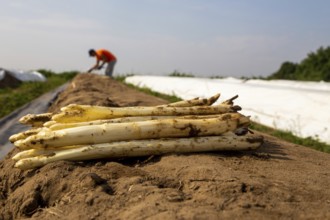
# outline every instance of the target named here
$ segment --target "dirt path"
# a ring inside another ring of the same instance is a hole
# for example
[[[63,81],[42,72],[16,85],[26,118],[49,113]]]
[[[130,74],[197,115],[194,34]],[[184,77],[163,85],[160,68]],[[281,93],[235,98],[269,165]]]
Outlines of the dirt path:
[[[115,160],[101,160],[85,162],[56,162],[37,169],[23,172],[13,168],[13,161],[8,158],[0,164],[0,219],[33,217],[33,219],[179,219],[330,219],[330,155],[304,147],[291,144],[269,136],[265,135],[265,144],[258,151],[240,152],[225,152],[172,155]],[[66,105],[69,100],[79,103],[88,103],[126,106],[133,105],[156,105],[166,102],[133,90],[115,81],[99,76],[86,74],[78,76],[52,107],[55,111],[60,106]]]
[[[7,140],[11,135],[27,129],[27,127],[17,122],[23,116],[27,114],[37,114],[45,112],[49,107],[51,103],[50,102],[55,99],[57,94],[61,91],[64,90],[67,84],[65,84],[41,96],[29,103],[23,106],[11,113],[11,114],[0,119],[0,160],[4,158],[11,149],[12,151],[13,145]]]

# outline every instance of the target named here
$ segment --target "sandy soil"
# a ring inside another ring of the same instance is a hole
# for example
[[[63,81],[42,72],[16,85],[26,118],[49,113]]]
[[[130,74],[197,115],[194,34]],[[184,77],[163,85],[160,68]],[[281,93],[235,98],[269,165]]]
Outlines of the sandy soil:
[[[43,219],[208,219],[330,219],[330,155],[304,147],[291,144],[264,134],[265,142],[261,148],[255,151],[241,152],[225,152],[171,155],[114,160],[102,160],[83,162],[56,162],[34,170],[23,171],[13,168],[14,163],[9,156],[0,163],[0,219],[28,218]],[[93,104],[112,106],[156,105],[166,103],[165,101],[136,91],[106,77],[81,73],[58,98],[49,110],[57,111],[60,107],[70,103]]]

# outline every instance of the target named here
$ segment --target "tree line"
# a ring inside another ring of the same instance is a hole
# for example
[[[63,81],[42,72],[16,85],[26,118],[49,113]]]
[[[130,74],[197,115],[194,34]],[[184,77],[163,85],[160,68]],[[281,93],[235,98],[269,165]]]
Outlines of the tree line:
[[[305,59],[303,59],[300,63],[296,63],[288,61],[282,63],[279,69],[274,73],[269,76],[268,79],[286,79],[291,80],[314,81],[330,81],[330,46],[325,48],[321,47],[314,52],[309,53]]]

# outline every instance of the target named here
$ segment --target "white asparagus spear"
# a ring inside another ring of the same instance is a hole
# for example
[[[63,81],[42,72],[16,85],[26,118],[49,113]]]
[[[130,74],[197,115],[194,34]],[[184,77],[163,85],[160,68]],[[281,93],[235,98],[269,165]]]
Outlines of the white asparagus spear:
[[[250,121],[249,118],[237,113],[227,113],[215,118],[197,119],[163,119],[138,122],[120,123],[96,125],[77,127],[54,131],[42,131],[35,135],[29,137],[23,140],[17,140],[14,144],[21,149],[42,148],[49,148],[73,145],[90,144],[104,143],[108,142],[138,139],[167,138],[172,137],[189,137],[215,135],[219,135],[229,131],[233,131],[241,127],[247,127]]]
[[[49,127],[57,123],[58,122],[54,121],[51,120],[46,122],[43,124],[43,127]]]
[[[26,131],[11,135],[9,138],[9,141],[13,143],[16,141],[27,138],[29,136],[37,134],[39,132],[44,129],[48,129],[47,128],[35,127],[33,128],[32,128]]]
[[[229,99],[222,102],[221,104],[225,104],[232,105],[235,103],[233,101],[238,98],[238,95],[235,95],[235,96]]]
[[[245,136],[226,135],[222,136],[201,137],[189,138],[179,138],[155,140],[156,139],[146,140],[137,140],[108,143],[75,147],[69,149],[54,151],[44,151],[45,155],[43,155],[21,159],[16,162],[15,167],[25,170],[42,166],[48,163],[61,160],[69,160],[74,161],[105,158],[128,157],[167,154],[165,153],[185,153],[198,152],[213,151],[236,150],[248,150],[255,149],[261,146],[263,140],[262,136],[253,136],[247,135]]]
[[[29,114],[24,116],[19,120],[22,124],[26,124],[31,125],[34,127],[41,127],[42,125],[46,127],[50,127],[53,124],[57,122],[53,121],[49,121],[54,113],[43,113],[41,114]],[[189,100],[185,100],[172,103],[158,106],[156,107],[166,107],[170,106],[175,107],[189,107],[203,105],[212,105],[220,97],[219,93],[212,96],[209,98],[202,99],[198,98],[199,97]]]
[[[116,118],[112,119],[100,120],[87,121],[83,122],[65,123],[60,123],[50,124],[49,129],[53,130],[57,130],[69,128],[85,126],[94,125],[98,125],[108,123],[119,123],[130,122],[145,121],[150,120],[167,119],[171,118],[186,119],[197,119],[210,118],[219,117],[222,115],[200,115],[202,116],[196,115],[189,115],[185,116],[146,116],[126,117]]]
[[[19,121],[23,124],[31,125],[34,127],[43,127],[41,126],[49,127],[57,122],[55,121],[50,121],[52,117],[53,113],[44,113],[40,114],[29,114],[22,117]],[[209,106],[216,102],[220,96],[220,94],[219,93],[212,96],[209,98],[200,99],[199,97],[189,100],[185,100],[173,103],[163,105],[155,106],[158,107],[188,107],[204,105],[205,106]],[[233,105],[233,102],[230,103],[226,101],[221,104],[228,104]]]
[[[87,126],[92,125],[98,125],[108,123],[115,123],[132,122],[141,121],[152,120],[161,119],[172,118],[176,116],[137,116],[135,117],[125,117],[110,119],[101,120],[85,121],[81,122],[65,123],[56,123],[49,126],[50,129],[53,130],[57,130],[75,127]]]
[[[47,149],[34,149],[24,150],[19,152],[12,157],[13,160],[17,161],[21,159],[33,157],[38,156],[45,156],[53,154],[54,151],[60,151],[68,149],[75,148],[82,146],[83,145],[73,145],[71,146],[67,146],[59,148]]]
[[[183,107],[200,106],[209,106],[216,102],[220,96],[220,94],[218,93],[209,98],[199,99],[201,98],[196,98],[189,100],[185,100],[168,104],[162,105],[159,106],[169,107],[167,106],[176,107]]]
[[[23,124],[30,125],[32,125],[34,127],[42,127],[42,125],[46,122],[50,120],[53,114],[51,113],[43,113],[41,114],[30,114],[26,115],[19,119],[19,122]]]
[[[71,104],[61,109],[61,113],[53,115],[52,120],[61,123],[79,122],[84,121],[89,121],[103,119],[109,119],[122,117],[137,116],[165,116],[174,115],[178,116],[185,115],[196,115],[215,114],[219,114],[231,112],[236,112],[242,109],[238,106],[234,106],[226,104],[221,104],[214,106],[204,106],[182,107],[117,107],[106,107],[85,105],[81,105]]]
[[[68,149],[84,147],[90,145],[74,145],[70,146],[66,146],[57,148],[47,149],[34,149],[24,150],[20,152],[19,152],[12,157],[13,160],[17,161],[22,159],[27,158],[38,156],[46,156],[53,155],[55,151],[56,152],[57,152]],[[217,137],[222,140],[226,140],[231,139],[233,140],[228,147],[239,147],[238,150],[243,150],[245,145],[240,145],[243,140],[245,140],[244,138],[239,138],[243,136],[237,136],[235,133],[231,132],[227,132]],[[169,144],[177,140],[181,143],[181,141],[183,141],[182,143],[187,143],[184,138],[176,138],[178,139],[173,138],[169,139],[170,138],[164,138],[162,139],[158,139],[159,141],[158,145],[160,145],[163,140]],[[195,138],[195,141],[200,139],[199,143],[202,140],[206,141],[210,140],[210,136],[206,136],[202,137],[199,137]],[[157,139],[150,139],[145,142],[142,141],[137,143],[148,143],[152,142],[153,143],[157,141]],[[250,134],[249,136],[244,136],[250,138],[246,139],[250,143],[252,143],[254,137]],[[96,144],[92,146],[102,146],[102,144]],[[114,143],[120,143],[120,147],[122,144],[122,142],[111,142]],[[131,140],[127,142],[131,143],[133,141]],[[256,136],[256,140],[259,140]],[[169,140],[173,141],[171,142],[167,141]],[[220,138],[223,137],[225,138]],[[230,149],[233,150],[235,149]]]

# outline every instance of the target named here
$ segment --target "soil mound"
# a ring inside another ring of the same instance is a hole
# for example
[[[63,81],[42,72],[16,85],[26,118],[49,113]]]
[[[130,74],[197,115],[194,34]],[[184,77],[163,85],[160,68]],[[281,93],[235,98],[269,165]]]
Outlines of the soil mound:
[[[50,107],[48,112],[55,112],[59,111],[61,107],[71,104],[84,104],[88,105],[111,106],[139,106],[137,105],[146,106],[150,106],[164,104],[168,102],[159,98],[153,97],[152,98],[144,93],[137,91],[122,84],[115,80],[103,75],[87,74],[80,74],[75,78],[65,91],[61,93]]]
[[[0,219],[26,218],[41,219],[330,219],[330,155],[300,146],[294,145],[269,136],[265,135],[265,144],[258,151],[238,152],[224,152],[189,154],[181,155],[177,154],[114,160],[99,160],[84,162],[69,162],[63,161],[52,163],[38,169],[23,171],[13,168],[14,163],[10,158],[17,150],[12,151],[5,160],[0,162]],[[62,106],[73,103],[115,106],[152,105],[165,104],[165,101],[139,92],[107,77],[89,74],[81,74],[74,79],[71,84],[54,102],[49,110],[56,111]]]

